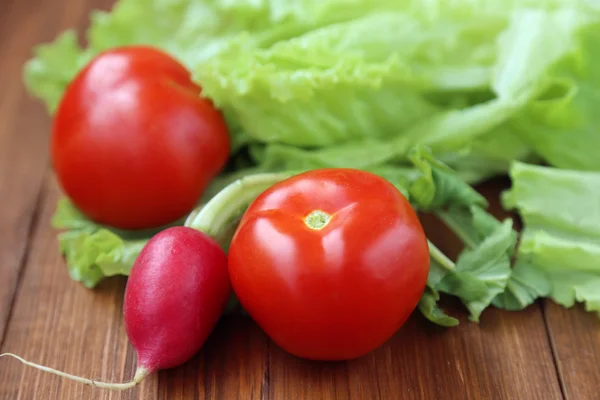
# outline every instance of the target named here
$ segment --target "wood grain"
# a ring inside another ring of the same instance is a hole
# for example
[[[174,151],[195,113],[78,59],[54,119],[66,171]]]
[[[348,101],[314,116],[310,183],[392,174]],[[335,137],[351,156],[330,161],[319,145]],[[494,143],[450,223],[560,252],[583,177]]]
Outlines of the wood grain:
[[[0,275],[3,281],[0,285],[0,344],[4,336],[4,332],[18,281],[20,268],[23,263],[28,245],[28,240],[44,174],[47,168],[47,139],[48,119],[41,105],[26,97],[20,78],[22,64],[27,58],[33,45],[49,33],[44,28],[41,13],[27,13],[28,9],[26,2],[3,2],[0,14],[0,90],[0,166],[0,200]]]
[[[48,228],[49,221],[53,213],[58,191],[52,187],[45,191],[44,205],[32,241],[32,251],[25,268],[19,294],[15,302],[11,320],[2,350],[19,354],[33,361],[70,372],[89,377],[117,381],[128,379],[135,366],[134,354],[128,346],[122,322],[121,313],[124,279],[113,279],[105,282],[92,292],[69,280],[62,260],[56,249],[56,232]],[[0,397],[4,399],[39,398],[46,392],[62,399],[76,399],[91,398],[99,393],[88,387],[70,382],[29,368],[23,368],[12,361],[3,360],[0,369]],[[157,377],[150,377],[142,388],[126,393],[123,398],[144,398],[153,399],[157,389]],[[141,396],[149,391],[153,392],[151,396]]]
[[[2,202],[0,209],[0,275],[2,279],[0,286],[0,345],[4,337],[5,327],[9,318],[9,313],[19,280],[21,267],[26,259],[31,231],[39,204],[40,191],[48,165],[49,118],[42,104],[28,96],[22,82],[22,66],[32,55],[32,50],[35,45],[52,40],[60,32],[68,28],[80,28],[86,24],[90,7],[107,9],[113,0],[95,0],[93,4],[83,1],[60,1],[10,0],[0,3],[0,91],[0,175],[0,198]]]
[[[581,305],[570,309],[566,309],[550,301],[546,301],[544,311],[549,333],[553,347],[565,397],[570,400],[589,399],[596,399],[600,397],[600,320],[596,315],[585,311]]]

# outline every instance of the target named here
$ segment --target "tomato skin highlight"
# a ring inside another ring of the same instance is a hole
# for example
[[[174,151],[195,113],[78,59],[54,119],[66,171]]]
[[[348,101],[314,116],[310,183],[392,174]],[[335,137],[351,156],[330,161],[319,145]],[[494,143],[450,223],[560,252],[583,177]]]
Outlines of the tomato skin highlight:
[[[323,169],[300,174],[273,186],[256,199],[246,212],[233,238],[228,255],[230,277],[233,288],[242,305],[261,327],[281,348],[298,357],[319,360],[346,360],[361,357],[383,344],[400,328],[417,305],[425,287],[429,270],[429,256],[427,240],[417,216],[410,204],[394,186],[378,176],[362,171],[346,169]],[[311,229],[304,220],[316,209],[330,216],[329,220],[317,219],[320,229]]]
[[[68,86],[55,114],[52,128],[51,153],[54,170],[65,193],[82,212],[95,221],[124,229],[140,229],[160,226],[181,218],[194,207],[208,184],[226,164],[230,150],[230,140],[224,118],[208,99],[200,97],[201,89],[192,82],[189,72],[172,57],[156,49],[142,46],[116,48],[100,54],[83,69]]]
[[[142,367],[150,372],[179,366],[190,359],[198,352],[217,323],[225,307],[231,293],[231,286],[229,281],[226,255],[217,242],[202,232],[186,227],[174,227],[163,230],[152,238],[146,245],[135,262],[128,280],[124,300],[124,320],[128,337],[138,354],[138,368]]]

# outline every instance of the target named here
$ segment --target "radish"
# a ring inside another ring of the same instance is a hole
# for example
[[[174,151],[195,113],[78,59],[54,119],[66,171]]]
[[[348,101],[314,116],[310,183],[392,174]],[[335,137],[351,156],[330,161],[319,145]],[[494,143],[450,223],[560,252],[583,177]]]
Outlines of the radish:
[[[134,264],[126,287],[124,303],[124,319],[127,335],[137,354],[137,370],[132,381],[124,383],[112,383],[97,381],[72,375],[30,362],[10,353],[0,355],[14,357],[29,366],[96,387],[119,390],[131,389],[154,371],[175,367],[186,362],[198,352],[217,323],[231,293],[226,254],[210,236],[189,227],[173,227],[160,232],[147,243]]]

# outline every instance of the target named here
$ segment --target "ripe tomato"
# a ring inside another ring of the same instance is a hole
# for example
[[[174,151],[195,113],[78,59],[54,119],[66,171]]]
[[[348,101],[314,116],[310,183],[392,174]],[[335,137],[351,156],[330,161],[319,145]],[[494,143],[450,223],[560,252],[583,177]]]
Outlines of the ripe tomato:
[[[285,350],[299,357],[321,360],[342,360],[360,357],[379,347],[397,331],[416,307],[425,287],[429,269],[429,255],[426,237],[415,212],[402,194],[386,180],[367,172],[347,169],[323,169],[300,174],[275,185],[258,197],[245,213],[232,240],[229,252],[229,269],[233,287],[242,305],[270,337]]]
[[[151,47],[136,46],[114,49],[100,54],[76,76],[67,88],[55,114],[51,143],[53,165],[62,188],[75,205],[93,220],[120,228],[129,229],[156,227],[173,221],[183,216],[193,208],[210,180],[215,177],[225,164],[229,155],[230,145],[226,124],[222,115],[208,99],[200,97],[201,88],[193,83],[187,70],[169,55]]]

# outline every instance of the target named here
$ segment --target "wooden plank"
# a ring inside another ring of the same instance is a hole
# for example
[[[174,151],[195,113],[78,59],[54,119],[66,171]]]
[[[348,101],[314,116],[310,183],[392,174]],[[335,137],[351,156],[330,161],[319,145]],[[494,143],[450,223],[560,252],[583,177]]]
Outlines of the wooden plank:
[[[2,340],[19,277],[19,273],[28,245],[28,240],[44,174],[47,168],[47,141],[48,119],[42,106],[27,98],[20,79],[22,63],[28,58],[32,46],[46,35],[43,25],[43,6],[38,6],[39,12],[32,11],[32,5],[25,1],[3,3],[0,27],[0,89],[0,168],[0,196],[2,203],[0,210],[0,283],[0,344]],[[46,10],[51,6],[46,3]]]
[[[191,363],[187,363],[183,367],[161,372],[159,378],[160,385],[157,398],[166,400],[177,399],[203,398],[208,399],[235,399],[246,400],[262,398],[264,378],[266,372],[267,338],[250,319],[237,316],[229,316],[222,319],[200,353]]]
[[[22,66],[32,55],[34,45],[52,40],[57,33],[67,28],[85,25],[88,19],[88,13],[91,7],[107,8],[113,0],[96,0],[92,3],[59,1],[39,3],[33,0],[3,1],[0,15],[0,91],[2,95],[0,99],[0,197],[2,201],[0,212],[0,274],[3,278],[0,282],[0,345],[3,338],[15,292],[18,284],[21,268],[25,260],[44,175],[48,169],[49,116],[41,103],[27,95],[22,80]]]
[[[212,334],[209,342],[207,342],[203,350],[204,366],[204,387],[200,386],[199,393],[207,399],[242,400],[259,399],[264,398],[268,387],[268,339],[251,319],[238,315],[223,318],[216,330]],[[174,399],[170,394],[163,399]],[[184,399],[189,397],[180,397]]]
[[[125,372],[133,371],[135,364],[134,355],[127,342],[122,322],[122,297],[125,280],[117,278],[105,282],[92,292],[69,279],[63,260],[57,250],[56,232],[49,228],[49,221],[54,210],[58,192],[54,184],[51,189],[47,190],[38,225],[33,238],[32,252],[26,265],[22,282],[13,310],[11,322],[7,330],[2,352],[9,351],[50,366],[91,377],[117,381],[130,378]],[[74,399],[91,398],[93,389],[58,378],[30,368],[24,368],[13,361],[3,359],[0,368],[0,398],[12,399],[23,398],[44,398],[44,394],[51,393],[54,398]],[[127,399],[142,398],[153,399],[157,389],[157,377],[150,377],[144,387],[125,393]]]
[[[545,310],[545,316],[556,359],[558,369],[565,398],[570,400],[587,399],[597,399],[600,395],[600,320],[595,313],[586,312],[581,305],[570,309],[566,309],[550,301],[544,302]]]

